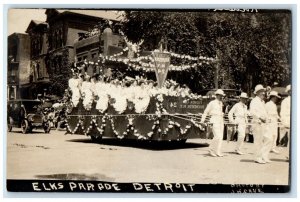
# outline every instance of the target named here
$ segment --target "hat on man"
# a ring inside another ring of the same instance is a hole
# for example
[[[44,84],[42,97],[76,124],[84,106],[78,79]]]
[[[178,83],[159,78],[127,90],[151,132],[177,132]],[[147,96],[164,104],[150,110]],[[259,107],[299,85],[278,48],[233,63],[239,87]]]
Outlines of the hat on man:
[[[291,91],[291,85],[288,85],[286,88],[285,92],[287,92]]]
[[[248,99],[248,97],[247,93],[243,92],[242,92],[240,96],[240,98],[243,98]]]
[[[215,95],[220,95],[225,96],[225,94],[223,90],[222,89],[218,89],[215,93]]]
[[[272,96],[278,97],[276,98],[281,98],[278,94],[278,92],[276,91],[271,91],[269,95],[270,99]]]
[[[138,85],[144,84],[146,82],[142,79],[138,81]]]
[[[260,91],[265,91],[266,90],[261,84],[257,84],[259,85],[256,85],[254,92],[254,94],[256,94]]]
[[[85,81],[89,81],[91,77],[89,75],[85,75],[84,77]]]

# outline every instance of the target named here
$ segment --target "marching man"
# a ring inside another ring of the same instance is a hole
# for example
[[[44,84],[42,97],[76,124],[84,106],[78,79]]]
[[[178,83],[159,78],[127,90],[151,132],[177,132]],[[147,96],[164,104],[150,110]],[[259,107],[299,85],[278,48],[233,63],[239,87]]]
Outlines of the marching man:
[[[210,155],[214,157],[220,157],[224,156],[221,152],[222,141],[223,137],[224,126],[223,113],[222,108],[223,110],[223,105],[222,100],[225,95],[223,91],[224,90],[218,89],[215,93],[216,99],[210,102],[207,106],[201,118],[201,124],[204,124],[206,116],[211,114],[210,122],[212,125],[213,138],[212,142],[210,146]]]
[[[290,140],[290,113],[291,95],[291,85],[288,85],[286,88],[286,92],[290,95],[284,99],[281,104],[281,109],[280,114],[282,123],[284,127],[281,132],[284,135],[286,133],[288,134],[288,138],[289,138],[287,145],[288,152],[289,152]],[[289,159],[289,155],[288,154],[287,159]]]
[[[246,105],[248,98],[247,93],[242,92],[240,96],[240,101],[234,105],[228,113],[229,121],[231,123],[237,124],[238,137],[237,144],[235,152],[240,155],[243,155],[242,149],[244,142],[248,120],[247,115],[248,117],[249,113],[247,109],[247,105]],[[235,115],[235,119],[234,117]]]
[[[272,139],[266,136],[267,128],[267,120],[268,114],[266,109],[264,100],[266,92],[265,93],[266,89],[260,84],[259,84],[255,87],[254,94],[257,96],[251,101],[250,106],[250,112],[253,117],[253,125],[254,147],[254,160],[255,162],[260,164],[264,164],[269,161],[268,157],[267,157],[269,153],[268,149],[269,145],[272,145]]]
[[[269,150],[275,153],[279,153],[278,149],[277,151],[276,149],[276,145],[278,134],[278,121],[280,121],[280,117],[279,117],[276,104],[281,97],[277,94],[279,93],[275,91],[272,91],[269,93],[270,101],[266,103],[266,109],[269,116],[270,123],[268,125],[268,134],[272,140],[272,146]]]

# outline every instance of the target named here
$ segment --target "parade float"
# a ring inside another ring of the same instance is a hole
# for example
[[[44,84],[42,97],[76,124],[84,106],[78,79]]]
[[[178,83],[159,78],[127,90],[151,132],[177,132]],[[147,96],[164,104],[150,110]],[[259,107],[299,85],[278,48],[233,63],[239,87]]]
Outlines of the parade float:
[[[73,134],[82,134],[90,136],[93,140],[97,141],[105,137],[123,139],[133,139],[155,141],[169,141],[184,142],[188,139],[195,138],[208,138],[207,128],[202,126],[200,123],[201,114],[204,110],[207,104],[212,98],[208,98],[191,93],[187,88],[182,88],[174,80],[167,80],[168,71],[178,71],[198,66],[204,63],[208,64],[214,62],[215,58],[210,58],[201,56],[197,57],[193,57],[188,55],[181,55],[164,50],[162,46],[158,49],[151,52],[147,55],[142,56],[139,53],[139,44],[131,44],[127,43],[128,46],[119,52],[109,56],[100,55],[99,60],[95,62],[87,61],[74,65],[73,77],[69,81],[69,90],[71,95],[68,102],[67,113],[67,132]],[[146,72],[155,72],[156,81],[152,82],[144,78],[128,78],[127,76],[121,80],[109,79],[103,79],[104,75],[111,77],[110,68],[102,67],[111,62],[119,62],[130,68]],[[178,66],[171,64],[171,57],[190,60],[192,64]],[[89,66],[102,66],[96,77],[87,74]],[[82,78],[80,82],[80,75]]]

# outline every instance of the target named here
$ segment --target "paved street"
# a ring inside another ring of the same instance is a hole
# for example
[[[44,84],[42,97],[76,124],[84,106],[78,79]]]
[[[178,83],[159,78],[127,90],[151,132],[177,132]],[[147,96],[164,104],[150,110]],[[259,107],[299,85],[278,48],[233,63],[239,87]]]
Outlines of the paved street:
[[[64,135],[65,131],[51,131],[50,134],[45,134],[40,130],[36,130],[31,134],[22,134],[20,129],[14,127],[13,132],[7,134],[7,179],[43,179],[94,180],[116,182],[165,182],[176,183],[174,182],[205,184],[211,183],[234,184],[261,184],[284,185],[288,185],[288,178],[289,164],[286,160],[287,150],[285,147],[280,147],[281,154],[270,153],[271,163],[262,165],[256,163],[252,160],[253,144],[249,143],[245,143],[245,150],[247,154],[242,156],[232,153],[236,142],[223,142],[223,147],[224,157],[212,157],[208,156],[208,145],[211,140],[202,140],[200,139],[188,140],[185,145],[158,144],[136,141],[124,141],[104,139],[101,143],[93,143],[89,137],[81,135]]]

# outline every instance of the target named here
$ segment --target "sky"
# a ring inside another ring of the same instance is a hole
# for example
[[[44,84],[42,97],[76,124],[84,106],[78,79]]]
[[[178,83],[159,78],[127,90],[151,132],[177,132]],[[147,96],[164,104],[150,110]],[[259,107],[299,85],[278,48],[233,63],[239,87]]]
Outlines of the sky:
[[[7,30],[8,34],[9,35],[16,32],[19,33],[25,33],[26,30],[31,20],[45,21],[46,20],[45,9],[9,9],[8,14],[7,22],[8,28]]]
[[[46,21],[46,9],[9,9],[8,14],[7,23],[8,27],[7,31],[9,35],[16,32],[19,33],[25,33],[26,30],[31,20],[44,21]],[[116,16],[120,15],[118,13],[113,11],[97,10],[76,10],[77,13],[85,14],[94,16],[103,17],[109,19],[120,19]],[[61,12],[66,10],[64,10],[58,9],[61,11]],[[69,11],[73,11],[75,10],[71,10]]]

